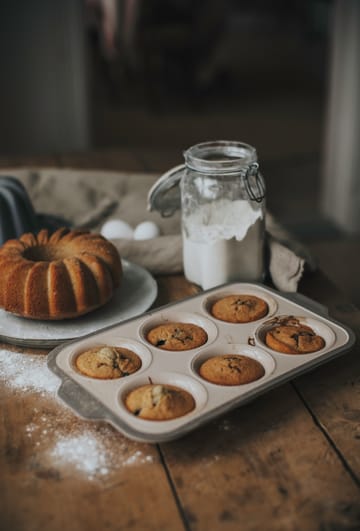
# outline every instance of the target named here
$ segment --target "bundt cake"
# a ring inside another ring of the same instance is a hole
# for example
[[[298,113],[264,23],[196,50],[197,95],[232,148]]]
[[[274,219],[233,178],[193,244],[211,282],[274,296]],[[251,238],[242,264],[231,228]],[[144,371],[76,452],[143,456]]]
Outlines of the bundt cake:
[[[73,318],[89,312],[103,305],[109,300],[120,283],[122,272],[121,261],[118,252],[113,244],[100,235],[85,231],[60,228],[50,235],[45,228],[36,235],[29,233],[24,234],[18,239],[8,240],[0,249],[0,306],[7,311],[23,317],[45,320],[55,320]]]

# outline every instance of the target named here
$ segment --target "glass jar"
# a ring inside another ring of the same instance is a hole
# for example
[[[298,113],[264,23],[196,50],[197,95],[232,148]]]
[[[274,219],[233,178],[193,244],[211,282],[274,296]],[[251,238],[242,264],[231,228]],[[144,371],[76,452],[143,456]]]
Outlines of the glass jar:
[[[160,208],[159,194],[151,194],[153,207],[166,215],[171,215],[181,200],[183,247],[184,274],[188,280],[206,289],[228,282],[239,281],[262,281],[264,276],[265,193],[264,181],[258,169],[256,149],[248,144],[234,141],[216,141],[198,144],[191,147],[184,152],[185,165],[179,166],[168,172],[158,182],[162,191]],[[176,189],[179,182],[181,199],[179,200]]]
[[[247,144],[223,141],[202,143],[192,147],[184,153],[186,167],[181,180],[181,196],[184,272],[187,279],[206,289],[231,281],[259,281],[263,279],[264,271],[264,183],[258,171],[256,150]]]

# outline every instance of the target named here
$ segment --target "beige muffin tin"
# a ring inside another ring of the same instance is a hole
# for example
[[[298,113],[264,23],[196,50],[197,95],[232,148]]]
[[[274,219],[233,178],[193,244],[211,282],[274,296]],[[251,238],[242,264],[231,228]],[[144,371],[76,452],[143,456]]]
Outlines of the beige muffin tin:
[[[348,328],[329,318],[324,307],[298,294],[286,295],[257,283],[234,283],[221,286],[176,303],[170,304],[57,347],[49,354],[48,367],[62,379],[57,395],[79,415],[85,418],[107,421],[126,436],[135,440],[155,443],[177,438],[233,408],[239,406],[272,388],[340,355],[350,349],[354,342],[354,334]],[[157,384],[171,384],[183,388],[192,394],[196,403],[195,409],[186,415],[172,420],[154,421],[141,419],[133,415],[125,408],[123,398],[131,389],[151,382]],[[134,374],[114,380],[99,380],[84,376],[75,369],[74,359],[82,352],[99,345],[122,346],[136,352],[142,360],[142,367]],[[264,344],[265,331],[277,317],[292,315],[324,338],[326,346],[313,354],[289,355],[273,351]],[[199,366],[205,359],[218,354],[243,354],[256,359],[264,366],[265,374],[259,380],[240,386],[222,386],[206,382],[198,373]],[[184,351],[164,351],[146,342],[146,333],[152,326],[171,321],[194,323],[204,328],[208,335],[208,341],[202,347]],[[225,323],[211,316],[208,308],[217,299],[230,294],[256,295],[267,302],[270,311],[266,316],[252,323],[242,324]]]

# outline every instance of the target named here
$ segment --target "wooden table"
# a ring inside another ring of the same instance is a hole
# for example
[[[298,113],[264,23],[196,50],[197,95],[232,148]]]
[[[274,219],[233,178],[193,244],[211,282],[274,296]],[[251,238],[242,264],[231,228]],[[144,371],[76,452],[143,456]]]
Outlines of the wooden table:
[[[105,424],[81,420],[59,402],[54,393],[34,386],[27,389],[16,388],[0,378],[0,437],[1,441],[0,472],[0,529],[12,531],[88,531],[133,529],[138,530],[257,530],[340,531],[360,529],[360,372],[359,349],[357,345],[350,353],[280,387],[173,442],[154,445],[138,443],[127,439]],[[301,280],[300,292],[327,306],[331,316],[360,333],[360,312],[318,271]],[[118,153],[97,158],[71,157],[71,165],[115,168],[128,163],[127,169],[151,168],[151,164],[128,154],[122,159]],[[194,293],[197,289],[181,276],[158,277],[159,295],[156,304],[177,300]],[[45,360],[45,352],[1,346],[19,352],[20,359]],[[69,165],[69,158],[59,157],[39,162],[49,165]],[[3,165],[11,165],[11,161],[4,161]],[[35,163],[24,159],[23,164]]]

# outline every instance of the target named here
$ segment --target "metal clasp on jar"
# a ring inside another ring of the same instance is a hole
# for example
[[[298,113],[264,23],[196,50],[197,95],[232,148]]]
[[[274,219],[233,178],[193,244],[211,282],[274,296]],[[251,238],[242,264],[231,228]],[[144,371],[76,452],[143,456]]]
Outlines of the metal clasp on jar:
[[[250,199],[259,203],[264,199],[265,195],[265,183],[263,178],[259,170],[259,163],[255,162],[249,165],[244,175],[244,183],[246,191]]]

